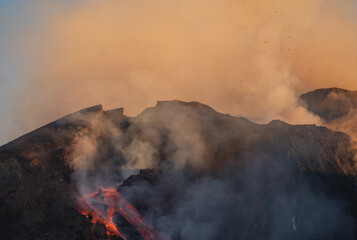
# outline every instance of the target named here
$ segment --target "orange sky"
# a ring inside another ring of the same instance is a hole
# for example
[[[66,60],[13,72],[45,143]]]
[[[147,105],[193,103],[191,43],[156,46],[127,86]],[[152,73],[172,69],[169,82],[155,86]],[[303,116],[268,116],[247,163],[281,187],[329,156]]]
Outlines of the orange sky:
[[[180,99],[186,101],[199,101],[209,105],[222,112],[259,118],[266,121],[277,118],[293,123],[317,122],[316,118],[297,106],[296,100],[300,93],[317,88],[330,87],[339,87],[357,90],[357,36],[356,3],[352,0],[297,0],[221,0],[186,0],[174,1],[160,0],[146,1],[142,0],[130,1],[107,0],[103,1],[90,0],[65,8],[60,8],[55,4],[44,4],[41,0],[28,11],[45,12],[47,8],[53,9],[35,31],[26,31],[12,43],[17,60],[31,59],[24,73],[27,82],[18,92],[14,120],[20,132],[27,131],[75,110],[100,103],[107,109],[115,107],[124,107],[126,115],[135,115],[158,100]]]

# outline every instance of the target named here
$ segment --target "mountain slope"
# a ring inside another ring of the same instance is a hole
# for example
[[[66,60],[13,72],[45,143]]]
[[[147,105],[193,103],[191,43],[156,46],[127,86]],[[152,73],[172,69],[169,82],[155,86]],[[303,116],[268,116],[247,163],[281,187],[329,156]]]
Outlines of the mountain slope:
[[[123,115],[123,110],[104,111],[98,106],[74,113],[23,136],[5,145],[0,148],[0,237],[7,239],[105,239],[104,225],[93,224],[73,207],[76,203],[76,197],[85,189],[112,184],[118,186],[125,178],[122,170],[129,168],[155,168],[158,173],[143,177],[150,181],[142,181],[140,173],[133,184],[125,184],[118,188],[127,199],[133,203],[146,219],[169,239],[235,239],[239,236],[243,239],[326,239],[330,238],[349,239],[354,236],[356,227],[356,210],[354,206],[356,199],[355,173],[351,165],[353,158],[348,135],[312,125],[293,126],[277,120],[261,126],[246,119],[218,113],[208,106],[196,102],[166,101],[146,110],[136,117],[130,118]],[[330,218],[335,218],[337,222],[324,222]]]

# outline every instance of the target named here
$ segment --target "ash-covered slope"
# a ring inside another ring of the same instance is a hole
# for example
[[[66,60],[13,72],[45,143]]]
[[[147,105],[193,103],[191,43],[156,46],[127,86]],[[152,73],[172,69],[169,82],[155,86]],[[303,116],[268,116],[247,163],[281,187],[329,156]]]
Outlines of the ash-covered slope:
[[[130,178],[119,187],[119,191],[132,202],[147,220],[169,239],[354,239],[356,226],[356,197],[355,171],[351,166],[354,154],[351,150],[348,135],[312,125],[292,126],[280,121],[274,121],[265,125],[256,124],[246,119],[218,113],[208,106],[195,102],[168,101],[159,103],[154,107],[146,110],[134,119],[123,115],[122,109],[106,112],[99,106],[77,112],[28,134],[0,148],[0,237],[6,239],[106,239],[103,225],[93,224],[73,208],[78,194],[85,188],[118,184],[123,178],[121,168],[155,168],[154,172]],[[117,226],[123,225],[118,217]]]

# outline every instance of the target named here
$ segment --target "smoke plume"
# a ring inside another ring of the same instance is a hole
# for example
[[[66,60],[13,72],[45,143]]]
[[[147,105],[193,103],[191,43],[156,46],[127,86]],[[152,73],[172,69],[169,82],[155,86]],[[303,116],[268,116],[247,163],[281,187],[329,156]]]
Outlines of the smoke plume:
[[[121,114],[114,116],[102,111],[93,120],[89,131],[75,140],[74,152],[67,162],[74,168],[73,178],[81,194],[96,190],[101,187],[117,187],[125,197],[141,211],[147,221],[161,232],[168,239],[203,239],[207,240],[224,239],[325,239],[329,236],[333,239],[354,239],[354,223],[348,203],[338,194],[339,184],[340,178],[355,176],[356,171],[345,166],[351,159],[347,149],[349,141],[345,134],[333,132],[325,128],[313,126],[293,126],[277,121],[264,125],[256,124],[245,119],[218,113],[208,106],[193,102],[189,103],[172,101],[158,103],[155,107],[147,109],[134,118],[128,118]],[[122,183],[126,169],[152,168],[153,177],[147,182],[141,178],[130,177],[132,184]],[[327,182],[331,181],[336,189],[332,190]],[[319,177],[325,175],[328,180]]]
[[[100,103],[108,108],[124,106],[128,115],[136,115],[140,110],[153,105],[158,100],[176,99],[203,102],[222,112],[250,117],[263,122],[278,118],[293,123],[318,123],[319,119],[297,105],[296,98],[301,92],[315,88],[335,86],[352,89],[357,87],[355,61],[357,56],[356,5],[353,0],[339,1],[304,0],[298,2],[290,0],[238,1],[229,0],[219,1],[207,0],[188,1],[116,1],[112,0],[103,2],[91,0],[72,4],[46,3],[40,1],[32,6],[26,6],[26,11],[46,12],[50,9],[51,14],[44,14],[44,23],[38,26],[35,31],[14,29],[16,40],[11,39],[15,54],[20,63],[27,58],[27,67],[23,74],[28,83],[18,93],[18,105],[14,114],[16,127],[20,132],[27,131],[74,110]]]
[[[357,89],[357,70],[355,66],[357,55],[357,33],[356,4],[354,0],[339,1],[335,0],[241,0],[185,0],[175,1],[153,0],[119,1],[115,0],[101,1],[89,0],[72,4],[46,3],[39,1],[32,6],[25,5],[28,11],[45,12],[50,9],[51,14],[44,14],[44,23],[38,25],[36,31],[16,29],[10,39],[15,60],[24,64],[25,86],[17,92],[17,107],[14,112],[15,136],[75,110],[102,102],[106,108],[125,107],[128,116],[132,116],[159,100],[200,101],[220,112],[245,116],[263,123],[277,118],[292,124],[314,123],[327,124],[300,105],[297,100],[300,93],[314,88],[333,87]],[[277,121],[263,127],[243,119],[221,114],[219,120],[212,108],[194,103],[195,111],[188,111],[184,104],[159,102],[157,107],[159,111],[146,110],[135,118],[120,116],[120,121],[111,121],[102,110],[92,121],[90,129],[75,140],[72,153],[67,163],[74,172],[72,176],[80,194],[96,191],[103,186],[117,187],[125,178],[125,171],[143,168],[155,168],[161,171],[158,178],[162,180],[156,186],[140,185],[123,189],[129,201],[134,203],[139,196],[149,205],[144,217],[169,239],[260,239],[299,239],[301,233],[307,239],[353,239],[355,224],[345,200],[330,196],[336,189],[324,189],[325,184],[319,177],[304,175],[306,171],[338,179],[346,177],[338,166],[350,152],[336,154],[339,144],[345,143],[345,135],[310,126],[303,132],[298,126],[287,133],[288,125]],[[329,126],[339,130],[352,129],[347,117],[341,122],[334,122]],[[299,155],[299,162],[290,160]]]

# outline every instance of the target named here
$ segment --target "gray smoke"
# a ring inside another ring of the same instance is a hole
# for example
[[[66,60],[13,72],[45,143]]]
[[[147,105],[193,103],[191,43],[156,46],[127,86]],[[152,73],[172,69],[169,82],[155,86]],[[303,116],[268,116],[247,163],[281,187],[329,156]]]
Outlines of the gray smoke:
[[[266,125],[255,124],[243,118],[234,118],[228,115],[219,114],[207,106],[196,103],[185,103],[175,102],[159,102],[157,106],[146,110],[135,118],[128,118],[123,115],[109,118],[105,111],[92,121],[90,131],[77,139],[73,155],[69,163],[75,170],[73,177],[81,192],[95,191],[100,187],[117,187],[122,183],[127,171],[145,168],[155,168],[157,181],[154,185],[144,181],[135,182],[130,185],[124,184],[119,189],[127,199],[135,205],[145,218],[169,239],[213,239],[354,239],[354,222],[347,202],[337,193],[331,194],[331,188],[320,176],[328,173],[329,180],[338,182],[341,171],[335,167],[332,171],[318,165],[307,169],[305,173],[299,170],[297,159],[292,160],[290,156],[283,154],[287,148],[292,148],[282,131],[290,126],[280,122],[276,122]],[[317,144],[310,150],[302,145],[298,151],[309,156],[308,163],[313,166],[315,159],[321,159],[325,153],[320,153],[319,134],[329,130],[312,126],[305,126],[317,139],[307,138],[303,141],[318,141],[307,144]],[[333,143],[326,143],[325,147],[333,151],[339,150]],[[335,156],[328,156],[322,161],[327,161]],[[299,131],[305,131],[302,125]]]

